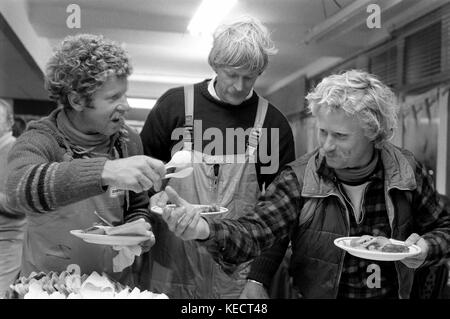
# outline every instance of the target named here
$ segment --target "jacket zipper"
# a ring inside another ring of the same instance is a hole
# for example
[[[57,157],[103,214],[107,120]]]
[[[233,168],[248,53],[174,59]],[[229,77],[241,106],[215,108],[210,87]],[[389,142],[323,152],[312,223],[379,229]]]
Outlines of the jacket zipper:
[[[340,200],[343,207],[344,207],[346,220],[346,236],[349,237],[350,229],[349,211],[348,210],[346,205],[345,204],[345,197],[344,195],[340,196],[340,194],[336,194],[336,195]],[[336,283],[335,289],[334,298],[336,298],[338,293],[340,280],[341,278],[344,260],[345,258],[346,251],[341,252],[341,258],[338,271],[338,277]],[[337,185],[336,181],[336,178],[334,178],[334,181]],[[338,185],[338,190],[342,192]],[[350,205],[353,210],[353,207],[350,203]]]
[[[392,204],[392,199],[390,193],[391,190],[396,189],[400,190],[401,191],[409,191],[412,189],[407,188],[393,187],[386,190],[386,194],[391,202]],[[398,266],[398,262],[396,261],[394,264],[396,270],[397,276],[398,290],[398,294],[399,298],[401,298],[400,294],[400,290],[401,284],[400,279]],[[397,223],[395,216],[395,212],[393,212],[394,214],[394,218],[391,227],[391,238],[393,238],[394,228],[394,222]],[[386,206],[386,211],[388,208],[386,204]],[[394,209],[394,207],[391,208]]]
[[[355,209],[353,205],[350,200],[349,200],[345,194],[345,190],[344,192],[342,188],[340,187],[342,187],[339,183],[338,186],[338,190],[340,191],[345,202],[346,203],[349,205],[352,211],[354,216],[356,217],[355,213]],[[346,217],[348,217],[347,220],[348,223],[347,226],[350,226],[349,221],[349,216]]]
[[[344,207],[346,220],[347,224],[346,231],[346,237],[350,236],[349,235],[349,229],[350,223],[349,218],[349,214],[345,201],[341,195],[341,194],[331,192],[333,193],[330,193],[325,196],[317,196],[311,195],[307,197],[314,198],[323,198],[331,196],[336,196],[339,200],[342,206]],[[341,254],[341,260],[339,266],[338,273],[338,277],[336,282],[335,291],[334,297],[336,298],[338,292],[338,288],[342,272],[344,258],[347,251],[343,251]],[[334,179],[335,185],[336,183],[336,179]]]

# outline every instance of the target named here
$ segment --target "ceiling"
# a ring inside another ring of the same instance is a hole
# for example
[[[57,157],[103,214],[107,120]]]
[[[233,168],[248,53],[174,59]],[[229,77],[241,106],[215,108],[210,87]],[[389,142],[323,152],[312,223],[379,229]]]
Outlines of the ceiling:
[[[29,54],[15,34],[0,15],[0,97],[7,98],[42,99],[46,99],[47,95],[42,84],[43,82],[42,72],[33,59]]]
[[[46,96],[42,86],[42,72],[52,47],[56,46],[66,35],[78,33],[97,33],[123,43],[130,55],[134,71],[130,79],[129,97],[157,98],[168,88],[209,77],[213,74],[207,62],[209,45],[203,40],[188,33],[185,29],[201,1],[193,0],[0,0],[0,8],[4,21],[0,36],[0,96],[15,98],[42,99]],[[272,32],[272,37],[279,51],[270,61],[268,68],[257,81],[256,88],[261,94],[268,94],[302,75],[314,75],[343,59],[351,56],[361,50],[388,38],[393,29],[430,10],[448,1],[430,0],[382,0],[378,1],[322,0],[239,0],[224,20],[229,21],[241,15],[251,15],[262,21]],[[381,9],[381,28],[369,29],[366,24],[366,18],[371,14],[366,11],[368,4],[378,4]],[[75,2],[80,8],[81,28],[70,29],[66,23],[71,12],[67,13],[67,6]],[[319,29],[333,20],[337,21],[327,36],[318,40],[312,39],[310,31]],[[175,81],[168,79],[175,76],[182,78]],[[353,15],[342,15],[353,11]]]

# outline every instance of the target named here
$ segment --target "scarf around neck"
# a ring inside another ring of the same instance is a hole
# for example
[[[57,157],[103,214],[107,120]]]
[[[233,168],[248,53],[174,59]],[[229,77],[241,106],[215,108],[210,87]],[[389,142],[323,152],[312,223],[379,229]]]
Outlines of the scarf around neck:
[[[356,168],[335,169],[336,176],[341,182],[352,185],[357,185],[366,182],[368,177],[375,171],[379,158],[379,152],[375,149],[374,149],[372,158],[370,162],[366,165],[364,167]]]
[[[71,144],[74,146],[83,148],[87,152],[94,152],[106,154],[110,154],[111,144],[111,137],[99,133],[87,134],[80,131],[75,127],[68,117],[64,109],[62,109],[57,115],[56,121],[59,129],[69,142]]]

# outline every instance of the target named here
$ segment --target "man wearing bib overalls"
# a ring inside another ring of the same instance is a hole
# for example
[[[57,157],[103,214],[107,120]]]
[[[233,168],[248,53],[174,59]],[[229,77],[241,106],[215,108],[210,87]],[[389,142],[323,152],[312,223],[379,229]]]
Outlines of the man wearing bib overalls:
[[[166,171],[161,161],[144,156],[140,137],[124,121],[124,114],[130,109],[126,97],[131,66],[126,52],[117,44],[100,36],[82,34],[67,37],[49,60],[46,70],[46,87],[52,99],[60,106],[48,116],[30,123],[27,129],[17,140],[9,154],[8,161],[9,175],[7,185],[8,205],[18,213],[26,213],[28,225],[25,237],[21,276],[27,276],[32,272],[62,272],[71,264],[78,264],[82,274],[89,274],[94,271],[100,273],[104,272],[123,283],[132,285],[130,267],[122,272],[114,272],[113,259],[117,253],[109,246],[90,244],[70,234],[71,230],[85,229],[102,222],[116,225],[142,218],[148,221],[148,197],[146,190],[160,182]]]
[[[228,212],[217,218],[239,218],[247,207],[253,207],[259,195],[273,180],[280,168],[295,158],[293,135],[288,122],[281,112],[254,91],[253,86],[267,66],[269,55],[275,54],[276,50],[265,27],[253,18],[245,18],[232,24],[219,27],[214,34],[214,41],[208,61],[217,76],[194,85],[171,89],[161,96],[149,115],[141,133],[145,154],[168,162],[174,153],[182,149],[191,151],[194,170],[193,174],[183,179],[173,179],[168,182],[185,199],[198,204],[215,204],[228,208]],[[206,251],[194,242],[183,242],[172,234],[159,216],[155,215],[154,231],[157,242],[150,252],[151,269],[149,290],[163,292],[172,298],[238,298],[245,284],[250,263],[240,265],[229,277],[213,260]],[[166,202],[160,193],[152,197],[151,204],[163,206]]]

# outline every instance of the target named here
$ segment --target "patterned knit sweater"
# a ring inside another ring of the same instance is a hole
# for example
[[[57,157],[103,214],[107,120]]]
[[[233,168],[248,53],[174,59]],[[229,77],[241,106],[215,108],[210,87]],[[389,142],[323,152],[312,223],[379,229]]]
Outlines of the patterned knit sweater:
[[[27,130],[18,139],[8,156],[8,176],[7,185],[8,207],[19,214],[28,213],[44,213],[53,211],[61,207],[101,194],[106,191],[106,187],[102,187],[101,176],[107,157],[83,158],[76,146],[72,146],[57,128],[56,117],[60,109],[56,109],[49,116],[37,121],[31,122]],[[126,126],[126,133],[117,133],[113,138],[121,157],[125,157],[143,154],[142,146],[139,136]],[[144,192],[139,194],[129,191],[128,200],[124,208],[124,220],[128,221],[143,217],[148,221],[148,195]]]

